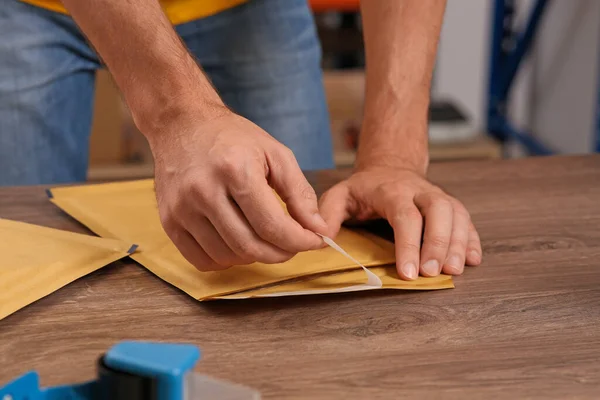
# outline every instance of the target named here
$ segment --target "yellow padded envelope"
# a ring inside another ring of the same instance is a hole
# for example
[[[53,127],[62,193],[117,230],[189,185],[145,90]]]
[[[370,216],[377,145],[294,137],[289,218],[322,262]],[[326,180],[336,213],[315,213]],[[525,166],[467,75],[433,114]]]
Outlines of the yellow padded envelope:
[[[96,270],[128,255],[135,247],[130,244],[112,239],[106,239],[52,229],[4,219],[0,219],[0,320],[20,309],[42,298],[64,286]]]
[[[366,283],[367,277],[362,269],[356,274],[357,265],[332,248],[327,248],[301,253],[284,263],[270,265],[259,263],[242,266],[236,266],[224,271],[214,272],[200,272],[185,260],[163,230],[159,218],[152,180],[54,188],[50,193],[51,201],[82,223],[101,236],[138,243],[140,248],[131,257],[162,279],[174,285],[198,300],[212,299],[254,290],[252,297],[262,296],[262,289],[267,296],[274,293],[289,294],[283,282],[290,281],[292,292],[296,292],[299,287],[310,289],[311,285],[327,285],[336,288]],[[336,239],[339,245],[351,252],[353,257],[367,267],[393,264],[395,259],[393,244],[373,235],[342,229]],[[395,284],[406,287],[407,283],[390,274],[385,287],[394,288]],[[446,288],[452,278],[446,277],[445,284],[430,288]],[[421,279],[408,284],[416,288],[424,283]],[[330,276],[322,276],[348,270],[353,275],[337,274]]]
[[[312,291],[317,292],[334,291],[343,292],[343,289],[357,285],[364,285],[367,279],[363,270],[353,270],[322,276],[315,278],[293,282],[285,282],[281,284],[265,288],[251,290],[231,295],[219,297],[223,299],[239,299],[255,297],[275,297],[297,292]],[[414,281],[405,281],[399,278],[395,265],[390,266],[374,267],[368,269],[381,279],[383,289],[426,290],[447,289],[454,288],[453,282],[451,276],[445,275],[440,275],[436,277],[421,277]]]

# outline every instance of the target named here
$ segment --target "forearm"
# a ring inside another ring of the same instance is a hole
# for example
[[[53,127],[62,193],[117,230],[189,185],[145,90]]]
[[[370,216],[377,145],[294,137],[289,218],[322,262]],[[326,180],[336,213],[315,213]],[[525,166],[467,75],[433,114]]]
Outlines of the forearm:
[[[190,112],[190,105],[194,106],[198,118],[207,117],[223,104],[219,97],[181,41],[156,0],[131,0],[125,1],[103,0],[63,0],[64,4],[108,67],[132,112],[135,122],[146,135],[159,131],[164,122],[180,114]]]
[[[363,127],[361,134],[356,168],[364,168],[374,165],[396,166],[410,168],[424,174],[428,166],[427,123],[431,80],[446,0],[368,0],[361,3],[366,52],[366,94]]]

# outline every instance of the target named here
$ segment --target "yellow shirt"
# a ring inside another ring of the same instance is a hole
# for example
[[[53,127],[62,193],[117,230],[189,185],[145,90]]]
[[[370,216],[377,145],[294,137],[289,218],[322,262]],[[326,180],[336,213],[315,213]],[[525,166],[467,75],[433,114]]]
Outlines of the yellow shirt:
[[[171,23],[176,25],[212,15],[245,2],[248,0],[160,0],[164,10]],[[25,2],[61,13],[67,14],[66,10],[59,0],[21,0]]]

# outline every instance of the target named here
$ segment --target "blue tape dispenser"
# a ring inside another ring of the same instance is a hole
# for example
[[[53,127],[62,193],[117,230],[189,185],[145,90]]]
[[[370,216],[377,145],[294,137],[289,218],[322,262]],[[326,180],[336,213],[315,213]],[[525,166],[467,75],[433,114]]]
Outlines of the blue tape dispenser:
[[[0,388],[0,400],[191,400],[208,399],[231,400],[260,400],[260,394],[252,389],[192,372],[194,366],[200,358],[200,350],[192,345],[127,341],[116,344],[105,354],[100,357],[97,363],[98,375],[96,380],[78,384],[44,388],[39,387],[39,378],[37,372],[31,371]]]

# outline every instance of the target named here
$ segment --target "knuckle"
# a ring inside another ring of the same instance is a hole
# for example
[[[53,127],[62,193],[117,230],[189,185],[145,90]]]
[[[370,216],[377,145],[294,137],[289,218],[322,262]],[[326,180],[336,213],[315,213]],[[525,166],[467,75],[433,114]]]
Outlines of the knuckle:
[[[402,241],[397,243],[397,247],[401,248],[403,251],[410,252],[418,253],[420,250],[420,246],[414,243],[406,241]]]
[[[374,197],[380,199],[385,203],[393,204],[397,200],[398,196],[397,190],[393,185],[387,184],[379,184],[374,190]]]
[[[249,257],[237,256],[233,265],[248,265],[253,263],[257,261],[258,260],[252,259]]]
[[[213,270],[211,267],[213,267],[209,264],[211,263],[203,262],[199,264],[195,262],[195,260],[188,258],[190,257],[185,257],[197,270],[203,272],[207,272]]]
[[[225,159],[221,161],[219,168],[222,174],[226,177],[230,179],[238,179],[242,172],[241,165],[235,160],[229,159]]]
[[[375,187],[373,193],[374,193],[374,197],[378,198],[382,198],[386,196],[387,194],[384,185],[379,185]]]
[[[236,244],[236,248],[238,252],[237,252],[240,257],[247,260],[251,260],[255,261],[259,259],[261,255],[257,245],[248,240],[249,241],[241,241]]]
[[[257,223],[256,230],[260,237],[267,241],[271,242],[280,238],[281,234],[279,227],[278,229],[278,224],[273,221],[269,219],[265,219]]]
[[[217,170],[225,177],[231,179],[240,179],[244,174],[244,169],[243,167],[245,156],[244,152],[240,150],[235,148],[231,148],[221,154],[217,162]]]
[[[316,193],[312,186],[301,184],[298,191],[301,198],[305,200],[315,201],[316,203],[317,198]]]
[[[437,194],[433,196],[431,203],[432,207],[438,208],[438,209],[446,211],[450,211],[453,209],[452,204],[448,198],[442,195],[437,195]]]
[[[295,254],[276,253],[276,254],[271,255],[267,256],[262,259],[261,258],[261,262],[269,264],[276,264],[285,262],[291,259]]]
[[[186,202],[187,203],[195,203],[203,205],[207,203],[210,197],[208,191],[202,186],[198,180],[192,177],[186,178],[184,185],[184,194],[180,203]],[[180,206],[184,206],[181,203]]]
[[[455,235],[453,234],[450,240],[450,247],[454,249],[463,249],[463,252],[466,247],[467,247],[468,243],[468,236],[466,235]]]
[[[235,265],[235,263],[232,259],[224,258],[218,258],[214,260],[215,265],[220,269],[225,269],[229,268],[234,265]]]
[[[286,162],[297,162],[294,152],[289,148],[282,145],[282,149],[280,151],[281,156],[285,163]]]
[[[422,200],[423,205],[426,206],[430,206],[434,204],[437,200],[443,197],[442,193],[439,192],[435,190],[429,190],[427,191],[419,194],[419,196]]]
[[[466,221],[470,223],[471,219],[470,215],[466,208],[459,202],[455,202],[453,208],[454,208],[454,212],[458,218],[459,217],[462,220]]]
[[[167,211],[168,217],[172,219],[176,219],[176,216],[180,214],[185,208],[185,200],[186,196],[182,193],[181,195],[177,195],[172,198],[169,203]]]
[[[405,221],[410,220],[418,220],[422,219],[421,212],[415,207],[405,207],[397,211],[394,215],[394,222],[397,224],[401,224]]]
[[[199,271],[209,271],[214,270],[215,267],[213,262],[204,255],[197,249],[186,246],[178,248],[182,256],[192,265]]]
[[[179,240],[180,234],[176,220],[173,217],[173,213],[160,213],[160,221],[162,226],[164,230],[171,239],[175,242]]]
[[[474,238],[479,239],[479,235],[477,230],[473,223],[473,221],[471,221],[468,228],[469,232],[469,236]]]
[[[440,249],[447,248],[449,244],[449,238],[445,236],[441,235],[432,235],[427,238],[426,239],[427,244],[432,247],[438,249]]]
[[[220,265],[213,261],[209,261],[207,260],[205,261],[204,261],[199,264],[194,264],[195,268],[200,271],[202,272],[206,272],[222,270],[227,268]]]

